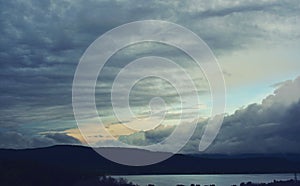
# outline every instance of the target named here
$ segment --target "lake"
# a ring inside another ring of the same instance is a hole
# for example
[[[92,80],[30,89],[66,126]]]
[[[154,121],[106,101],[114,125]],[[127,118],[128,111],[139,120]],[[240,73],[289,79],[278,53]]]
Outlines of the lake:
[[[205,185],[214,184],[217,186],[230,186],[234,184],[238,185],[242,182],[247,182],[249,181],[257,183],[262,182],[266,183],[267,182],[271,182],[274,180],[287,180],[294,179],[294,174],[227,174],[225,175],[150,175],[128,176],[112,176],[115,178],[121,178],[119,177],[125,178],[130,181],[141,186],[146,186],[150,183],[156,186],[175,186],[178,184],[183,184],[187,186],[190,186],[190,184],[201,184],[201,186]]]

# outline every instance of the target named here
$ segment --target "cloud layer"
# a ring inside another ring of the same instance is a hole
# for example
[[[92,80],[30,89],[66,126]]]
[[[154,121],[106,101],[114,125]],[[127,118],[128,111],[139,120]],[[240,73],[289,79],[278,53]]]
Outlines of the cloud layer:
[[[274,94],[270,95],[263,100],[261,104],[251,104],[244,108],[238,110],[233,114],[225,117],[222,127],[217,137],[213,143],[204,153],[226,153],[230,154],[249,153],[300,153],[299,144],[300,138],[299,134],[300,130],[300,77],[299,77],[293,81],[288,81],[281,83],[280,87],[275,90]],[[120,137],[119,139],[126,143],[138,145],[147,145],[160,142],[172,133],[173,128],[171,127],[167,128],[161,127],[154,130]],[[198,147],[206,121],[199,123],[194,135],[182,150],[183,153],[198,153]]]
[[[81,142],[77,139],[67,135],[68,134],[60,133],[53,133],[34,135],[25,135],[19,132],[13,131],[0,131],[0,148],[10,148],[14,149],[27,148],[33,148],[49,146],[63,144],[81,144]]]
[[[200,36],[213,50],[219,56],[241,50],[251,49],[261,45],[268,49],[273,46],[292,47],[300,42],[300,26],[299,17],[300,5],[297,0],[285,0],[280,2],[271,0],[256,2],[250,0],[240,1],[150,1],[103,1],[87,0],[37,1],[31,0],[25,1],[17,0],[15,1],[0,1],[0,8],[0,127],[1,147],[11,147],[18,148],[39,146],[58,143],[62,142],[60,137],[64,138],[63,142],[72,142],[72,140],[60,133],[76,127],[72,109],[72,82],[74,73],[80,57],[91,42],[107,31],[122,24],[133,21],[149,19],[158,19],[170,21],[186,26]],[[111,119],[110,89],[113,78],[127,62],[140,57],[151,55],[156,55],[176,60],[180,63],[189,61],[176,50],[163,46],[145,45],[129,48],[113,57],[111,64],[107,66],[96,93],[99,112],[108,123],[114,123]],[[262,105],[252,105],[226,118],[223,131],[232,123],[236,125],[248,117],[250,123],[259,124],[265,123],[273,129],[280,123],[289,122],[285,111],[292,108],[292,100],[287,100],[298,96],[289,94],[288,98],[284,95],[294,91],[289,91],[281,96],[267,98]],[[141,105],[145,105],[150,98],[156,95],[149,91],[149,87],[156,90],[164,87],[157,82],[151,83],[144,82],[133,93],[133,110],[139,110]],[[264,61],[253,60],[245,65],[241,59],[237,59],[239,66],[234,66],[242,75],[232,73],[232,66],[225,68],[230,83],[242,79],[243,75],[247,76],[249,64],[254,66]],[[156,142],[160,137],[155,130],[144,135],[147,142]],[[166,101],[172,103],[177,100],[174,91],[164,91],[163,95]],[[198,83],[200,90],[200,95],[206,95],[208,91],[207,84],[204,77]],[[258,114],[255,109],[260,109],[265,120],[255,121],[247,113]],[[58,134],[50,136],[39,134],[48,131],[57,131]],[[285,103],[280,110],[274,106],[276,102]],[[291,66],[283,64],[290,67],[285,71],[297,70],[297,65]],[[233,136],[229,130],[225,135]],[[270,109],[264,108],[271,103]],[[268,69],[274,69],[277,64]],[[177,113],[175,112],[171,117],[175,117]],[[237,128],[242,133],[246,131]],[[268,73],[261,73],[267,77]],[[193,72],[198,75],[199,71]],[[253,79],[253,75],[248,79]]]
[[[226,117],[221,130],[215,142],[207,152],[230,153],[300,153],[299,145],[298,145],[300,138],[299,134],[300,130],[300,77],[299,77],[293,81],[284,82],[279,88],[274,91],[274,94],[267,97],[263,100],[261,104],[252,104],[243,109],[238,110],[232,115]]]

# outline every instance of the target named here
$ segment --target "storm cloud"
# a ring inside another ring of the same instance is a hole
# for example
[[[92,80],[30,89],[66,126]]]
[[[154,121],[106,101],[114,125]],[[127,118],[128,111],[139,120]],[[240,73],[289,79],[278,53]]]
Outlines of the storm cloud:
[[[298,78],[292,81],[288,81],[281,83],[279,87],[274,91],[274,94],[270,95],[263,100],[261,104],[251,104],[244,108],[237,110],[234,114],[226,116],[222,126],[214,142],[207,150],[201,153],[221,153],[228,154],[251,153],[300,153],[299,145],[300,137],[299,135],[300,131],[300,76]],[[125,143],[137,145],[146,145],[161,142],[170,135],[175,127],[160,127],[153,130],[120,137],[119,139]],[[199,153],[198,149],[200,140],[207,121],[199,123],[191,139],[181,151],[183,153]]]
[[[88,0],[60,1],[38,1],[32,0],[24,1],[19,0],[15,1],[0,1],[0,126],[1,147],[11,147],[16,148],[35,147],[63,142],[74,143],[77,142],[60,133],[69,129],[76,128],[72,107],[72,81],[79,59],[89,45],[102,34],[111,29],[128,22],[149,19],[157,19],[171,21],[187,27],[200,36],[212,49],[218,56],[247,48],[251,48],[254,44],[269,43],[273,46],[284,45],[291,45],[300,41],[299,26],[299,15],[300,6],[298,0],[256,2],[250,1],[235,2],[223,1],[190,1],[186,2],[174,1],[101,1]],[[252,105],[244,109],[237,111],[234,115],[226,117],[223,128],[224,137],[219,136],[216,143],[227,136],[233,136],[230,131],[226,132],[226,127],[233,125],[238,126],[243,120],[250,119],[245,123],[266,124],[273,129],[286,123],[290,123],[298,118],[286,115],[287,109],[297,109],[297,102],[286,100],[292,97],[266,98],[265,103]],[[166,47],[153,45],[150,52],[145,52],[146,44],[142,47],[136,47],[114,56],[102,77],[103,83],[99,84],[96,94],[98,108],[101,114],[106,116],[111,114],[110,91],[113,78],[128,61],[148,55],[156,55],[180,61],[184,60],[178,51]],[[131,102],[138,106],[155,96],[146,90],[150,88],[145,84],[135,91],[142,93],[147,91],[147,95],[135,94]],[[153,143],[160,139],[159,134],[149,132],[144,136]],[[164,92],[165,100],[171,102],[177,100],[172,92]],[[207,82],[200,85],[201,94],[207,94]],[[252,118],[249,114],[261,114],[256,112],[257,108],[261,110],[264,116]],[[58,134],[40,135],[40,133],[54,130]],[[273,99],[287,103],[277,107]],[[246,132],[243,128],[237,127],[237,131]],[[269,109],[265,109],[270,101],[272,103]],[[157,89],[158,84],[150,85]],[[236,78],[233,73],[230,78]],[[277,142],[274,138],[271,142]],[[234,144],[227,142],[229,146]],[[226,74],[231,74],[230,70]]]
[[[274,94],[267,97],[263,100],[261,104],[252,104],[243,109],[238,110],[232,115],[225,117],[222,127],[214,143],[208,150],[208,152],[225,153],[300,153],[299,144],[300,136],[298,135],[300,131],[300,77],[299,77],[293,81],[287,81],[274,91]]]
[[[233,114],[225,117],[222,127],[218,135],[213,144],[209,147],[205,153],[226,153],[230,154],[239,153],[300,153],[299,147],[300,117],[300,76],[298,78],[292,81],[287,81],[281,84],[274,92],[274,94],[270,95],[263,100],[261,104],[252,104],[244,108],[238,110]],[[196,150],[200,139],[203,128],[199,127],[194,136],[183,150],[191,153]],[[203,123],[198,124],[203,126]]]

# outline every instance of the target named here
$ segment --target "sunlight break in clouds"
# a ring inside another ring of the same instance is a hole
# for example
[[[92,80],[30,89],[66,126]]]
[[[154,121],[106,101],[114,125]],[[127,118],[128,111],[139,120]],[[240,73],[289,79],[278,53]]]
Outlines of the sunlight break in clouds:
[[[299,75],[300,63],[300,15],[300,5],[298,0],[266,1],[169,1],[90,1],[73,0],[50,1],[0,1],[0,31],[1,35],[0,44],[0,76],[0,126],[1,147],[16,148],[36,147],[51,145],[57,142],[39,134],[48,131],[60,132],[75,130],[76,126],[71,105],[71,93],[73,76],[80,57],[91,42],[107,31],[120,25],[133,21],[152,19],[171,21],[186,27],[196,33],[205,41],[215,54],[223,70],[227,87],[227,105],[226,112],[230,115],[235,114],[237,110],[250,109],[257,109],[256,105],[273,92],[274,84],[294,79]],[[190,61],[183,54],[171,48],[156,45],[151,47],[145,44],[130,48],[112,57],[111,66],[107,66],[108,72],[102,76],[102,83],[97,85],[96,97],[99,114],[105,117],[105,122],[108,127],[116,122],[115,118],[111,116],[111,106],[108,99],[112,74],[117,73],[122,66],[128,61],[151,54],[171,59],[179,63],[183,61]],[[230,127],[220,138],[227,142],[233,148],[228,148],[228,152],[250,151],[254,152],[262,149],[249,145],[249,149],[242,148],[238,151],[238,143],[234,135],[244,135],[250,145],[250,133],[240,129],[245,125],[253,131],[259,127],[255,124],[248,126],[252,117],[243,120],[240,111],[239,120],[233,116],[235,125],[242,126],[235,130]],[[277,142],[283,139],[291,144],[293,140],[283,135],[274,123],[292,122],[284,118],[279,122],[265,116],[264,121],[271,122],[262,126],[273,128],[275,137],[271,138],[266,128],[257,129],[259,138],[267,138],[272,142]],[[139,106],[152,95],[138,96],[138,92],[147,90],[148,82],[140,82],[139,86],[133,91],[132,100],[136,106],[133,112],[138,113],[146,112],[147,108]],[[209,99],[207,82],[205,78],[197,80],[198,86],[201,91],[201,101],[207,108],[202,108],[204,118],[209,115],[207,111],[211,106]],[[177,96],[171,91],[164,94],[167,103],[176,103]],[[170,124],[176,115],[178,105],[170,104],[174,109],[169,112]],[[214,151],[227,151],[222,146],[216,145]],[[198,69],[192,69],[194,74],[201,73]],[[287,145],[282,151],[288,151],[291,147]],[[298,124],[293,126],[296,132],[299,128]],[[229,122],[224,121],[225,129]],[[291,108],[291,112],[297,111]]]

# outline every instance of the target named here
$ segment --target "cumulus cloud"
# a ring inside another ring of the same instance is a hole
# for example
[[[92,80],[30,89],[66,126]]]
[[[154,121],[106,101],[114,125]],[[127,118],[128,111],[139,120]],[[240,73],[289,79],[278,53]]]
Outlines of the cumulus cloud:
[[[42,147],[60,144],[81,144],[81,142],[75,138],[74,138],[63,133],[53,133],[34,135],[23,134],[19,132],[13,131],[6,131],[0,130],[0,148],[11,148],[15,149],[24,148],[31,148]]]
[[[141,146],[155,144],[161,142],[165,139],[172,133],[175,128],[175,126],[166,126],[160,125],[154,129],[146,131],[142,131],[134,133],[130,135],[123,135],[118,138],[121,141],[128,144],[133,145],[137,145]]]
[[[274,94],[268,96],[263,100],[261,104],[251,104],[244,108],[238,110],[233,114],[225,117],[222,127],[213,143],[204,153],[227,153],[231,154],[242,153],[300,153],[299,144],[300,136],[298,135],[300,131],[300,76],[298,78],[292,81],[287,81],[281,84],[274,92]],[[162,127],[146,132],[141,132],[118,138],[122,141],[126,143],[138,145],[146,145],[160,142],[172,133],[174,128],[167,127],[167,128]],[[182,150],[181,153],[199,153],[198,149],[200,140],[207,121],[203,121],[198,124],[194,134],[190,140]]]
[[[238,110],[233,114],[225,117],[222,127],[214,143],[207,149],[206,153],[300,153],[298,146],[300,129],[300,109],[299,111],[300,103],[300,76],[298,78],[292,81],[287,81],[281,84],[274,92],[274,94],[270,95],[263,100],[261,104],[252,104],[244,108]],[[183,151],[194,153],[201,136],[199,133],[202,130],[198,130],[187,145]]]

